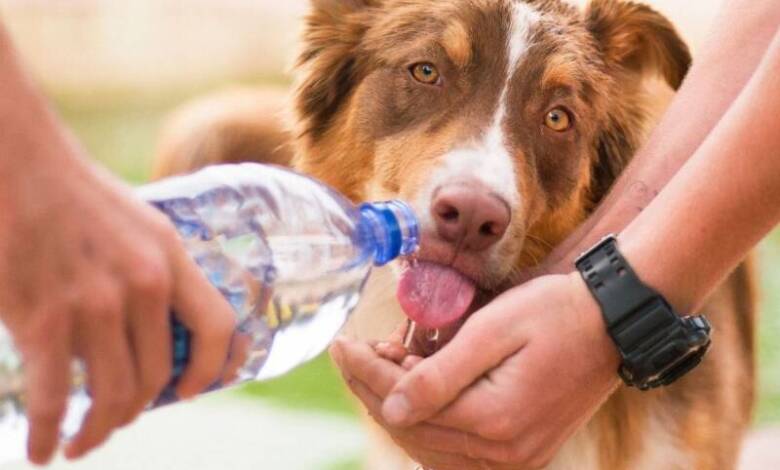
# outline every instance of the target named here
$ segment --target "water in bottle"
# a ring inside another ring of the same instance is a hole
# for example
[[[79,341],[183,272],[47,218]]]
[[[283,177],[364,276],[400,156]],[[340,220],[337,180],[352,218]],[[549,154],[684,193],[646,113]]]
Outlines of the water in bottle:
[[[303,175],[281,168],[256,164],[211,166],[191,175],[172,178],[141,187],[137,194],[167,215],[176,227],[186,248],[212,284],[232,306],[236,316],[236,327],[231,348],[232,362],[240,365],[227,381],[215,383],[211,389],[253,380],[263,380],[279,376],[321,353],[337,334],[358,302],[359,295],[372,266],[385,264],[400,256],[413,254],[418,244],[418,226],[414,215],[408,206],[400,201],[367,204],[357,207],[328,187]],[[23,459],[27,428],[22,378],[24,368],[7,331],[0,325],[0,462]],[[170,384],[150,408],[176,401],[173,387],[186,366],[189,355],[189,333],[176,320],[174,311],[171,316],[174,372]],[[80,364],[74,362],[71,394],[63,427],[63,437],[73,435],[80,425],[90,401]]]

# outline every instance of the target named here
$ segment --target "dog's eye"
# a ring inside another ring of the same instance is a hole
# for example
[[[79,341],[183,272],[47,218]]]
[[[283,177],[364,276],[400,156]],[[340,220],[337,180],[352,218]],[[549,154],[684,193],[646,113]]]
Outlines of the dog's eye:
[[[435,65],[425,62],[427,63],[419,63],[410,67],[410,72],[415,80],[423,84],[434,85],[438,83],[440,79],[440,75],[438,70]]]
[[[572,125],[572,120],[570,114],[564,109],[560,107],[556,107],[548,112],[545,118],[545,125],[549,128],[557,132],[563,132],[570,129]]]

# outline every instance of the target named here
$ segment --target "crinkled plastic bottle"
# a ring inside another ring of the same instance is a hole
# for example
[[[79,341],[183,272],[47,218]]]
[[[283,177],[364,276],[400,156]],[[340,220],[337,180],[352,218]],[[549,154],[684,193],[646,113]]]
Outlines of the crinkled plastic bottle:
[[[216,382],[210,390],[253,380],[263,380],[279,376],[321,353],[337,334],[358,302],[360,293],[373,265],[381,266],[400,256],[412,254],[418,245],[418,223],[409,206],[400,201],[362,204],[358,208],[341,195],[314,179],[279,167],[248,163],[209,167],[191,175],[171,178],[138,188],[138,195],[166,214],[176,227],[187,249],[209,280],[233,307],[237,326],[231,348],[234,363],[241,364],[231,377],[230,383]],[[27,428],[22,380],[24,367],[8,333],[0,323],[0,462],[24,459]],[[173,387],[186,366],[189,355],[189,333],[176,320],[174,311],[171,316],[174,372],[170,384],[150,408],[176,401]],[[74,362],[72,391],[63,428],[64,436],[72,435],[78,429],[90,402],[80,365]]]

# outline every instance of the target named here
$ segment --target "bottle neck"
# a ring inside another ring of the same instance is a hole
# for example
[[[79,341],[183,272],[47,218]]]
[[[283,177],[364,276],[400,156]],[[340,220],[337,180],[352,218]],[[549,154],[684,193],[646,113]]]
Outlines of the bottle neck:
[[[387,202],[367,203],[360,206],[361,222],[373,241],[374,257],[374,265],[381,266],[387,264],[400,256],[408,256],[415,252],[419,244],[419,226],[417,218],[409,205],[399,200],[392,200]]]

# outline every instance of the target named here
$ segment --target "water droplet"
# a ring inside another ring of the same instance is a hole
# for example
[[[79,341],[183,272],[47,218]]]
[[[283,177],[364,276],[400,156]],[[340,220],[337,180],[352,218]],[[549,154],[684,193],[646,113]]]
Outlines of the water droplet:
[[[405,335],[403,344],[406,349],[409,350],[412,344],[416,330],[417,325],[415,321],[409,320],[407,322],[407,330]]]
[[[438,342],[440,335],[440,330],[438,329],[431,329],[426,332],[426,338],[431,342]]]

